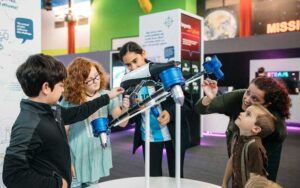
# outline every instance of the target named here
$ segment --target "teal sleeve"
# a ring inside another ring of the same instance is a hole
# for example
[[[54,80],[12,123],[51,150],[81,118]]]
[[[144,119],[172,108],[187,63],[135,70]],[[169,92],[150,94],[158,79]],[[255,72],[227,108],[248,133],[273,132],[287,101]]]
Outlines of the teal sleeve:
[[[121,106],[119,100],[119,98],[117,97],[113,98],[115,99],[110,100],[109,107],[109,114],[111,115],[113,110],[117,107]]]
[[[66,101],[65,101],[64,97],[59,103],[59,105],[65,108],[66,108],[70,107],[70,103]]]

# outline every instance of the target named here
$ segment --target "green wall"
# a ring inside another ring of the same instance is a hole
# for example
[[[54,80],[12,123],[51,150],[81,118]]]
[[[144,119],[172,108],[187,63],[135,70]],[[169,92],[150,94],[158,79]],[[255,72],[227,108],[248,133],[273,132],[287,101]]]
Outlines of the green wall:
[[[111,50],[112,39],[115,38],[138,36],[139,28],[139,16],[144,15],[145,14],[140,7],[137,0],[93,0],[92,5],[92,12],[90,42],[90,51],[107,50]],[[150,0],[152,4],[152,13],[175,9],[179,8],[186,11],[196,14],[196,0]]]

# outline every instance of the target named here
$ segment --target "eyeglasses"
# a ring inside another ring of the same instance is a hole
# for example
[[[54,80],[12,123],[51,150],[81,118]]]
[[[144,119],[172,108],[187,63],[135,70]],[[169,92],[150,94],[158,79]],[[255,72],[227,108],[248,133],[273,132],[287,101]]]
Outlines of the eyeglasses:
[[[88,84],[88,86],[93,84],[93,82],[94,84],[97,79],[97,81],[100,80],[100,76],[98,75],[95,76],[95,77],[91,79],[84,82],[87,86]]]

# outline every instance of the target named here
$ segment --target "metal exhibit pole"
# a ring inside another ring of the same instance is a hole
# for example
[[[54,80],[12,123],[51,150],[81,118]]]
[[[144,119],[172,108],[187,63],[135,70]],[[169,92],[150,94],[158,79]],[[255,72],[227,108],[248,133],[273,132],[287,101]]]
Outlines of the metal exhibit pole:
[[[176,179],[176,187],[179,188],[181,187],[180,181],[181,175],[181,141],[181,105],[176,103],[176,136],[175,135],[176,141],[176,145],[175,149],[176,153],[176,163],[175,165],[176,169],[175,173]]]
[[[150,186],[150,109],[148,109],[144,112],[145,118],[145,132],[146,136],[145,143],[145,172],[146,184],[146,188],[149,188]]]

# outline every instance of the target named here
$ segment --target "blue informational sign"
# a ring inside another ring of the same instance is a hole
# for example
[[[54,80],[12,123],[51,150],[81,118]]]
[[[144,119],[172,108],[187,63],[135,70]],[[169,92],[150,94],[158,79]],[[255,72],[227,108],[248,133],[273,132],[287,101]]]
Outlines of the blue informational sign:
[[[26,40],[32,40],[33,38],[33,21],[31,19],[23,18],[16,18],[15,21],[15,34],[16,38],[23,39],[22,43],[25,43]]]

